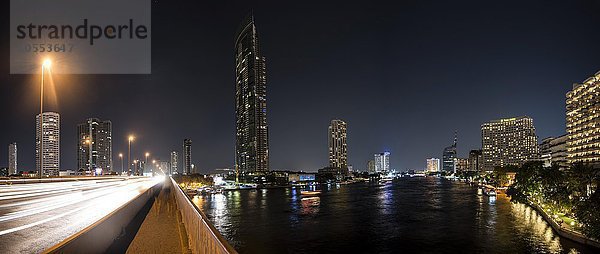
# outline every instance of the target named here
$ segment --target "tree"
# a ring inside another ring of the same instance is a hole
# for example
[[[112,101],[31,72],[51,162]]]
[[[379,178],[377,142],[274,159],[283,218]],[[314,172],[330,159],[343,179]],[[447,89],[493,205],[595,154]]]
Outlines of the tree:
[[[600,193],[598,190],[598,186],[596,186],[595,190],[589,197],[582,201],[578,202],[578,204],[575,208],[575,214],[579,221],[582,225],[581,229],[586,236],[597,239],[600,239]]]

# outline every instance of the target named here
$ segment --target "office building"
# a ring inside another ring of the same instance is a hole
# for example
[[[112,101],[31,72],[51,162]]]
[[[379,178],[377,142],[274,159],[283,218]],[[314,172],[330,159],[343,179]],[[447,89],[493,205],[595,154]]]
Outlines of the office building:
[[[242,173],[260,173],[269,170],[269,147],[267,118],[266,75],[265,58],[261,55],[258,35],[253,16],[251,15],[244,21],[236,34],[235,43],[235,66],[236,76],[235,80],[236,84],[235,108],[236,118],[236,156],[235,160],[238,168]]]
[[[186,175],[193,174],[192,169],[191,151],[192,147],[192,140],[190,139],[185,139],[183,142],[183,175]]]
[[[550,137],[543,139],[539,146],[540,148],[540,159],[545,167],[548,167],[554,164],[558,165],[561,168],[567,168],[569,164],[567,160],[567,141],[568,137],[566,134],[558,137]]]
[[[102,172],[104,175],[114,171],[112,163],[112,124],[110,120],[103,121],[96,118],[89,118],[84,122],[77,125],[78,137],[78,148],[77,152],[78,158],[78,170],[88,171],[92,174],[95,172]]]
[[[440,160],[437,158],[431,158],[427,159],[427,168],[426,166],[427,172],[439,172],[440,170]]]
[[[10,175],[17,174],[18,170],[18,165],[17,148],[17,144],[18,143],[14,142],[8,145],[8,166],[7,175]]]
[[[600,125],[598,122],[600,118],[600,71],[581,83],[573,84],[573,89],[566,94],[566,124],[567,138],[566,142],[567,152],[567,163],[571,164],[576,163],[584,163],[596,166],[600,165]]]
[[[469,159],[468,157],[469,163],[469,171],[477,172],[481,172],[482,165],[481,167],[482,161],[482,152],[479,148],[478,150],[471,150],[469,153]]]
[[[385,153],[380,153],[374,154],[374,158],[375,170],[376,173],[386,173],[390,172],[390,152],[383,152]]]
[[[60,115],[55,112],[44,112],[42,115],[38,114],[36,117],[36,169],[37,174],[41,174],[43,176],[58,176],[60,165]]]
[[[176,151],[172,151],[170,155],[170,174],[179,174],[178,169],[178,154]]]
[[[528,161],[534,161],[539,159],[538,143],[532,118],[525,116],[520,117],[509,118],[490,121],[481,125],[482,137],[482,148],[483,170],[488,171],[493,171],[495,167],[515,166],[519,166]]]
[[[342,169],[347,168],[347,125],[344,121],[340,120],[332,120],[330,125],[328,129],[328,138],[329,160],[329,168],[338,168]]]

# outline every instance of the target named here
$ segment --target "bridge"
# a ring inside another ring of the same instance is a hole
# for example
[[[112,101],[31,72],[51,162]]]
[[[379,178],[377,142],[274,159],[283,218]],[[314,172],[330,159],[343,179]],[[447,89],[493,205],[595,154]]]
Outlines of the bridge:
[[[171,177],[93,177],[17,180],[0,180],[0,249],[0,253],[154,253],[168,252],[173,253],[237,253],[234,249],[209,221],[202,211],[192,203],[190,199]]]

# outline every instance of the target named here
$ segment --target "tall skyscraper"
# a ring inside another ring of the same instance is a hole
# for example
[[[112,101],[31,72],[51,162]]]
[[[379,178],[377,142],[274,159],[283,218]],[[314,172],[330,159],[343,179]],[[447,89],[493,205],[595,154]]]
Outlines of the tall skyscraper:
[[[525,162],[539,159],[538,145],[533,119],[524,115],[523,117],[510,118],[495,120],[482,124],[481,128],[482,134],[482,148],[483,170],[492,171],[496,167],[502,167],[511,165],[520,166]]]
[[[114,170],[112,164],[112,124],[110,120],[102,121],[96,118],[89,118],[83,123],[78,124],[77,128],[78,132],[78,148],[77,152],[78,156],[78,169],[86,171],[91,168],[93,172],[100,168],[103,174],[106,174]]]
[[[195,173],[196,172],[192,172],[192,162],[191,158],[192,140],[190,139],[184,139],[183,144],[183,175],[187,175]]]
[[[455,132],[455,134],[454,143],[450,146],[446,147],[443,151],[442,162],[442,169],[447,172],[456,172],[456,168],[457,148],[457,136]]]
[[[170,166],[171,168],[169,173],[172,174],[179,174],[178,169],[178,154],[176,151],[172,151],[170,155]]]
[[[332,120],[330,125],[328,129],[328,137],[329,159],[329,167],[343,169],[347,168],[347,125],[344,121],[340,120]]]
[[[390,152],[386,152],[382,153],[378,153],[374,154],[375,170],[376,173],[380,173],[382,172],[386,173],[390,171]]]
[[[43,175],[58,176],[60,165],[60,115],[55,112],[45,112],[41,114],[36,115],[36,165],[37,173]]]
[[[18,170],[17,144],[18,143],[14,142],[8,145],[8,160],[9,160],[7,176],[8,175],[16,174]]]
[[[585,163],[595,165],[600,164],[600,124],[597,123],[600,116],[600,71],[581,83],[577,83],[573,84],[573,89],[566,94],[566,121],[567,139],[566,143],[567,151],[567,159],[568,163]]]
[[[440,168],[440,160],[437,158],[430,158],[428,159],[427,160],[427,172],[439,172]]]
[[[266,76],[265,58],[260,54],[259,39],[253,16],[251,14],[243,23],[236,34],[235,43],[236,95],[235,105],[236,119],[236,161],[238,168],[242,173],[263,172],[269,170],[269,150],[267,117]]]

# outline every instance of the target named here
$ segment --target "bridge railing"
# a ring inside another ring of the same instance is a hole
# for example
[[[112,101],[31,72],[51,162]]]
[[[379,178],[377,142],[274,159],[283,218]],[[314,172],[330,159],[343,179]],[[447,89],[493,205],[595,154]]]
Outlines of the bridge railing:
[[[204,213],[192,203],[190,199],[171,177],[170,179],[174,187],[174,192],[177,205],[181,213],[183,222],[186,230],[190,250],[194,253],[203,253],[236,254],[237,252],[218,231],[210,222]]]

